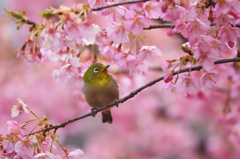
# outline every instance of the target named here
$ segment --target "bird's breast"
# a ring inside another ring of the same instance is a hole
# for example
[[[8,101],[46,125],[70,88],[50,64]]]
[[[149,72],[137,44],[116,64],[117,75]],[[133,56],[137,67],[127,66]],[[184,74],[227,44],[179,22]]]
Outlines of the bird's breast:
[[[116,83],[112,80],[108,81],[107,83],[99,81],[98,84],[92,85],[94,84],[84,83],[83,88],[84,89],[82,89],[85,96],[85,98],[87,102],[91,107],[98,108],[106,105],[113,102],[114,99],[119,99],[119,92]]]

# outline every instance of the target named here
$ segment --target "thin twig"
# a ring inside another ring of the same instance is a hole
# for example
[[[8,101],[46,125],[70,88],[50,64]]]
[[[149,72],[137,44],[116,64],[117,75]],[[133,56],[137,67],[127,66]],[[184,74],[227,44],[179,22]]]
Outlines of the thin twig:
[[[133,1],[129,1],[114,3],[109,5],[97,7],[96,8],[92,8],[92,11],[98,11],[103,9],[117,6],[121,5],[130,4],[136,3],[150,1],[148,0],[137,0]]]
[[[54,125],[51,126],[42,130],[40,130],[31,134],[31,135],[34,134],[42,132],[46,132],[51,130],[53,129],[58,130],[56,129],[64,127],[67,125],[75,121],[85,118],[89,116],[92,116],[92,113],[90,112],[88,113],[75,118],[70,119],[62,123]],[[164,76],[163,76],[154,80],[139,88],[133,91],[128,95],[118,100],[118,103],[123,103],[129,99],[132,98],[140,92],[145,89],[164,79]],[[188,72],[191,68],[191,71],[198,71],[202,69],[202,66],[194,66],[196,67],[188,68],[184,68],[180,70],[181,71],[176,71],[172,74],[175,75],[179,73]],[[230,58],[232,59],[227,59],[219,60],[214,62],[215,65],[225,63],[236,62],[240,62],[240,58]],[[115,103],[111,103],[101,108],[95,110],[94,112],[97,113],[103,110],[107,109],[117,104]]]
[[[145,28],[143,29],[146,30],[147,30],[159,28],[173,28],[177,25],[175,24],[165,23],[165,24],[151,25],[149,26],[151,27]]]

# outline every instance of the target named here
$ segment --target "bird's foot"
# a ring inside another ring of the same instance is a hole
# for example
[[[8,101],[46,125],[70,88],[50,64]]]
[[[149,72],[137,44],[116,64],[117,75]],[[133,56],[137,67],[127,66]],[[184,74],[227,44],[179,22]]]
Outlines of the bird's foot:
[[[91,108],[91,114],[94,118],[95,117],[97,113],[96,110],[98,109],[94,108]]]
[[[114,99],[113,102],[116,106],[117,108],[119,104],[119,103],[117,99]]]

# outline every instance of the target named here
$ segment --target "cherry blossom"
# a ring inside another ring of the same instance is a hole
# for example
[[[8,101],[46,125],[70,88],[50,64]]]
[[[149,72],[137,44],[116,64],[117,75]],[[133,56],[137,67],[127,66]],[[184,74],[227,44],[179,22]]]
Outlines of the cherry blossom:
[[[52,77],[53,77],[55,81],[66,81],[73,77],[76,78],[78,78],[80,76],[79,69],[77,69],[83,65],[79,62],[79,58],[75,57],[73,57],[67,62],[70,62],[64,65],[59,69],[55,69],[52,75]]]
[[[140,35],[143,31],[143,27],[145,27],[146,28],[150,26],[150,22],[149,19],[143,16],[139,15],[137,15],[135,11],[131,10],[129,10],[125,13],[125,17],[127,20],[124,24],[125,29],[133,32],[133,34],[138,35]]]
[[[174,92],[175,94],[176,90],[176,84],[171,83],[173,82],[167,82],[169,83],[165,83],[165,84],[162,88],[163,91],[168,90],[171,92]]]
[[[179,19],[183,18],[187,13],[186,9],[185,8],[178,5],[173,6],[169,5],[166,11],[167,12],[162,12],[162,14],[160,16],[163,20],[168,21]]]
[[[146,60],[151,63],[154,63],[154,57],[151,55],[155,55],[162,56],[162,54],[160,50],[155,47],[157,46],[143,46],[139,51],[137,58],[139,61],[140,62],[144,62],[142,61]]]
[[[216,70],[210,70],[206,72],[200,77],[199,83],[199,87],[204,87],[206,89],[212,89],[214,84],[219,80],[218,73]]]
[[[85,153],[83,151],[79,149],[74,149],[76,150],[73,150],[69,152],[68,151],[68,155],[62,158],[65,159],[77,159],[81,158],[81,156]]]
[[[234,43],[234,42],[236,39],[238,35],[237,28],[231,27],[228,25],[224,25],[226,26],[222,26],[219,32],[219,36],[223,42],[229,42],[229,41],[233,43]]]
[[[32,144],[35,143],[37,143],[37,141],[36,137],[31,135],[30,137],[26,137],[21,140],[23,141],[18,141],[15,146],[15,149],[14,149],[18,155],[22,157],[22,158],[31,159],[31,156],[33,156],[33,152],[34,153],[32,148],[33,148]]]
[[[174,27],[173,32],[177,33],[181,33],[182,36],[186,38],[189,37],[188,29],[188,25],[184,22],[181,22],[179,23]]]
[[[202,46],[203,50],[202,49],[198,49],[194,52],[194,56],[193,57],[198,60],[202,64],[204,69],[209,70],[213,68],[214,68],[214,61],[215,61],[219,59],[219,52],[217,50],[210,48],[210,49],[207,47],[203,48]]]
[[[12,120],[11,121],[7,121],[8,127],[8,133],[11,134],[18,135],[18,134],[22,136],[24,136],[24,131],[23,126],[20,122]]]
[[[161,14],[160,3],[158,2],[153,1],[149,1],[145,3],[144,2],[143,8],[146,15],[146,17],[150,18],[151,20],[152,18],[155,19],[159,18],[159,17]]]
[[[41,36],[44,40],[43,43],[43,48],[50,49],[50,48],[57,52],[61,50],[64,45],[62,37],[64,37],[61,35],[65,32],[56,29],[56,27],[54,23],[53,22],[49,22],[49,25],[43,29],[42,34],[41,32]]]
[[[173,73],[174,73],[172,70],[171,72],[165,75],[164,78],[164,82],[166,83],[170,83],[168,82],[172,81],[173,77]]]
[[[17,99],[18,103],[18,104],[13,106],[11,111],[11,115],[13,118],[23,113],[27,113],[28,114],[30,112],[29,109],[28,109],[26,104],[19,98]]]
[[[113,22],[114,26],[111,26],[106,28],[106,33],[107,31],[108,36],[112,37],[113,41],[117,42],[115,43],[120,43],[124,42],[127,43],[129,42],[129,38],[128,37],[127,32],[124,27],[123,24],[114,23]]]
[[[182,93],[184,94],[182,95],[191,94],[196,94],[198,92],[198,88],[196,82],[193,77],[189,76],[184,76],[180,77],[177,81],[176,86],[176,90]]]
[[[10,140],[5,140],[5,142],[3,144],[3,149],[8,153],[12,153],[14,151],[15,143]]]
[[[172,66],[171,62],[167,59],[168,60],[163,60],[161,63],[161,67],[164,72],[165,70],[166,72],[167,68],[173,67]]]
[[[48,151],[45,152],[36,154],[34,157],[34,158],[39,159],[43,159],[41,158],[48,159],[61,159],[63,158],[59,155],[55,155],[51,153]]]

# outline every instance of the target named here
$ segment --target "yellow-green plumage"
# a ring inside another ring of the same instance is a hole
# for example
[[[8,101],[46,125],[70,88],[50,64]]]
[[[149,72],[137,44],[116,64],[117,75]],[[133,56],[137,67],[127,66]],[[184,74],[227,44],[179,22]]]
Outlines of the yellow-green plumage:
[[[107,73],[107,68],[110,67],[99,63],[94,63],[94,64],[90,66],[84,75],[83,80],[84,80],[84,84],[82,90],[85,96],[85,98],[87,102],[91,107],[96,108],[100,108],[108,104],[113,102],[115,99],[119,99],[119,94],[118,87],[117,83],[113,77]],[[111,114],[110,109],[109,109],[102,112],[102,122],[105,123],[105,122],[112,123],[112,118]]]

